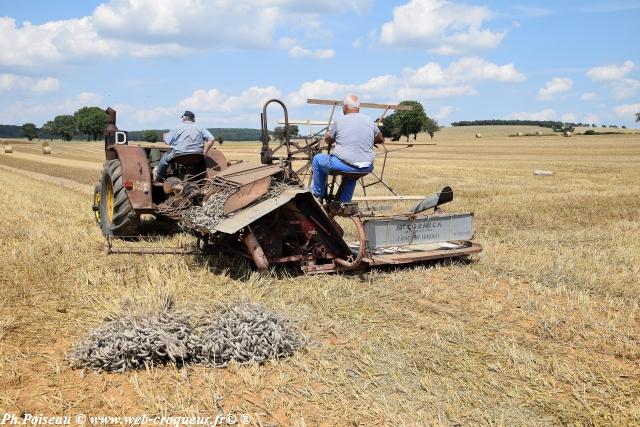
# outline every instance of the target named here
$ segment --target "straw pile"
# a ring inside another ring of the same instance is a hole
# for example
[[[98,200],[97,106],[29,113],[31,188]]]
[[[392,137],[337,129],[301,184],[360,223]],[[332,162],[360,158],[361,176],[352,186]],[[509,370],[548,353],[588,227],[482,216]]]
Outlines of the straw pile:
[[[172,303],[167,303],[159,312],[143,316],[126,315],[118,319],[113,319],[91,332],[75,344],[67,358],[73,368],[86,368],[97,371],[121,372],[171,363],[179,365],[198,364],[215,367],[224,367],[233,361],[240,364],[262,363],[270,359],[280,359],[290,357],[296,349],[304,347],[305,342],[290,322],[262,305],[247,303],[217,307],[211,315],[192,328],[193,316],[173,310]]]

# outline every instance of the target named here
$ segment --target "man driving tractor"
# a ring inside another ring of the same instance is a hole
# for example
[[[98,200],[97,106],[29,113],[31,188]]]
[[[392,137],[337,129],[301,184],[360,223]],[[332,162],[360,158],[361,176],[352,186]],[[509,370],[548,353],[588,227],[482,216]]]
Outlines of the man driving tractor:
[[[168,132],[163,135],[164,142],[172,146],[172,150],[164,153],[154,174],[154,181],[163,181],[165,177],[171,160],[174,156],[182,154],[199,153],[207,153],[212,146],[215,140],[213,135],[205,128],[198,127],[195,123],[195,116],[193,112],[187,110],[181,117],[182,121],[176,128]]]
[[[382,143],[384,138],[381,132],[371,118],[360,113],[360,102],[358,96],[351,94],[346,97],[343,102],[343,115],[335,118],[325,135],[325,140],[328,145],[336,144],[333,154],[318,153],[313,157],[312,166],[313,179],[311,189],[314,196],[319,199],[325,198],[328,175],[335,172],[367,173],[373,171],[375,154],[374,149],[374,143]],[[343,190],[339,196],[339,202],[351,202],[358,180],[342,177],[347,180],[343,186]]]

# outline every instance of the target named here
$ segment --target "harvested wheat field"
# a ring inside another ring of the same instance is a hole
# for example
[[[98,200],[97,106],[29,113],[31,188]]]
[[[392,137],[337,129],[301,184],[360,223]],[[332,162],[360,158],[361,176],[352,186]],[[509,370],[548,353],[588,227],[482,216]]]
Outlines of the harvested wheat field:
[[[41,155],[37,144],[15,144],[13,154],[0,153],[0,251],[0,411],[9,413],[177,416],[248,414],[253,425],[639,425],[640,417],[640,135],[507,137],[517,132],[534,133],[540,128],[472,127],[441,130],[431,145],[393,154],[387,173],[394,188],[402,194],[429,194],[447,184],[454,188],[456,198],[447,211],[475,211],[476,240],[485,250],[469,262],[429,264],[400,269],[380,269],[352,275],[306,276],[283,270],[260,276],[235,260],[197,257],[105,255],[103,239],[91,213],[91,192],[102,163],[101,143],[52,143],[53,155]],[[290,358],[256,364],[215,367],[170,364],[122,373],[99,373],[72,369],[66,357],[75,342],[109,318],[125,312],[143,313],[160,308],[169,297],[178,309],[208,314],[216,305],[247,301],[259,303],[291,320],[309,343]],[[222,148],[230,159],[257,160],[257,143],[225,143]],[[535,169],[553,170],[554,176],[533,176]]]

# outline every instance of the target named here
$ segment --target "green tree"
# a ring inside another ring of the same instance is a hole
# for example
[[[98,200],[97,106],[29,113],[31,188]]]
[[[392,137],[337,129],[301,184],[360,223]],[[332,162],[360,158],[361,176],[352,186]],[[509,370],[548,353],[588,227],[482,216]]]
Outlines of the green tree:
[[[93,137],[94,141],[97,141],[98,137],[103,134],[107,123],[107,115],[105,111],[99,107],[83,107],[74,113],[78,133],[87,135],[89,141]]]
[[[423,123],[422,130],[426,132],[431,136],[429,137],[433,138],[436,131],[437,133],[440,129],[440,127],[437,121],[425,115],[425,119]]]
[[[414,134],[414,139],[416,139],[418,133],[422,131],[424,123],[427,117],[423,107],[418,101],[403,101],[399,104],[412,107],[411,110],[405,111],[396,111],[394,119],[396,130],[400,135],[407,137],[407,141],[409,141],[409,136]]]
[[[393,141],[397,141],[400,137],[399,128],[396,124],[396,117],[395,113],[393,113],[383,119],[382,123],[379,127],[381,132],[385,138],[389,138]]]
[[[28,139],[30,141],[37,137],[37,129],[34,123],[26,123],[22,125],[21,130],[22,135]]]
[[[286,135],[285,130],[286,126],[281,126],[283,127],[276,127],[274,130],[273,138],[281,142],[284,141]],[[296,125],[289,125],[288,128],[288,134],[290,138],[298,136],[299,132],[298,126]]]
[[[145,141],[154,143],[158,141],[159,139],[157,131],[153,130],[146,130],[144,133],[144,139]]]
[[[62,139],[69,142],[76,133],[77,126],[75,117],[71,115],[59,115],[54,118],[53,123],[53,127],[54,133],[60,135]]]
[[[45,133],[47,137],[49,137],[52,142],[54,135],[55,137],[55,126],[53,121],[47,121],[42,127],[41,129],[44,135]]]
[[[640,122],[640,112],[638,113],[636,113],[636,122]]]
[[[221,145],[224,143],[225,139],[226,138],[222,135],[217,135],[219,136],[215,136],[215,140]]]

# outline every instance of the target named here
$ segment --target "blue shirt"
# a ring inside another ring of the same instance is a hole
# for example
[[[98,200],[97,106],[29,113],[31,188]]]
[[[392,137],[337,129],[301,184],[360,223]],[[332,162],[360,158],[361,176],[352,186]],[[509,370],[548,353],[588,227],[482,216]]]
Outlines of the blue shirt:
[[[350,114],[336,116],[329,129],[329,133],[335,140],[335,147],[334,154],[340,159],[359,168],[368,167],[373,163],[375,156],[373,145],[375,136],[381,132],[372,119],[365,115],[360,113],[348,113]]]
[[[194,122],[186,121],[181,123],[168,133],[165,138],[165,142],[173,147],[173,154],[198,153],[202,153],[204,149],[205,140],[212,140],[215,138],[207,129],[198,127]]]

